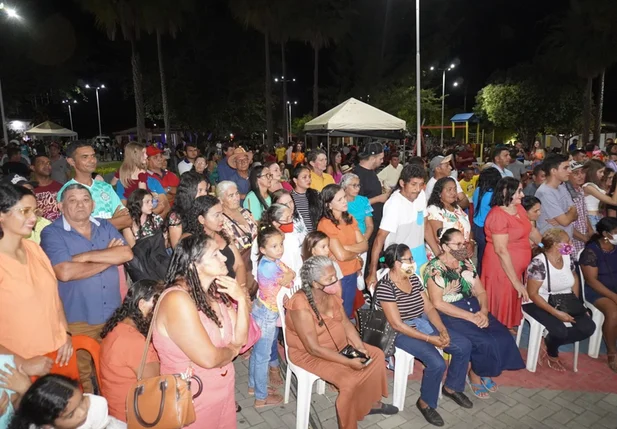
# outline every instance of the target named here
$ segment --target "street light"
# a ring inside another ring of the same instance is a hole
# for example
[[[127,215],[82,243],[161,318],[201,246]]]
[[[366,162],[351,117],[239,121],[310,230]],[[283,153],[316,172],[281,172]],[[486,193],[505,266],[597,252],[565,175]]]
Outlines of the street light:
[[[68,105],[68,109],[70,121],[71,130],[74,131],[72,114],[71,101],[69,100],[63,100],[62,103]],[[76,100],[72,100],[72,104],[77,104],[77,102]]]
[[[296,101],[292,101],[294,102],[287,101],[288,113],[288,124],[287,122],[288,130],[288,142],[292,141],[291,140],[292,119],[292,105],[296,105],[299,103]]]
[[[105,85],[101,83],[101,85],[96,87],[95,89],[96,93],[97,107],[98,122],[99,130],[99,136],[103,135],[102,134],[101,119],[100,107],[99,94],[99,90],[102,89],[106,89]],[[92,87],[88,84],[86,84],[85,87],[87,89],[91,89],[94,87]]]
[[[290,136],[288,132],[288,122],[291,120],[288,116],[288,110],[285,106],[288,104],[287,97],[287,83],[292,82],[296,82],[296,78],[285,78],[285,76],[275,77],[273,82],[277,83],[281,82],[283,85],[283,100],[282,98],[283,106],[283,117],[285,126],[284,131],[284,140],[288,142],[290,141]]]
[[[442,96],[441,117],[441,127],[440,146],[443,147],[444,135],[445,98],[446,78],[446,72],[453,70],[456,66],[456,63],[452,63],[446,68],[437,68],[433,66],[430,67],[430,70],[433,71],[437,70],[442,71]],[[456,86],[459,84],[455,81],[454,86]]]
[[[0,80],[0,114],[3,126],[3,134],[6,145],[9,141],[7,122],[5,112],[1,79]],[[0,11],[3,11],[7,15],[9,19],[20,20],[20,17],[17,12],[14,8],[7,7],[3,2],[0,2]]]

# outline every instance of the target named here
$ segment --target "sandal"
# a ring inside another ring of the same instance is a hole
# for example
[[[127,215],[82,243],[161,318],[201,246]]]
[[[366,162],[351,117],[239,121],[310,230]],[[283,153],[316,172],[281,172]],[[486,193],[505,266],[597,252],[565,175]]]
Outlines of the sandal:
[[[566,372],[566,368],[564,367],[562,362],[560,361],[559,357],[552,357],[547,355],[546,360],[547,366],[552,369],[558,372]]]
[[[613,372],[617,373],[617,353],[610,353],[612,354],[607,354],[608,362],[608,366]]]
[[[483,384],[477,384],[471,383],[470,379],[468,377],[467,379],[467,383],[471,389],[473,395],[480,399],[484,400],[490,398],[489,392]]]
[[[273,395],[278,393],[278,392],[275,388],[268,386],[267,390],[268,394],[269,395]],[[248,394],[249,396],[253,396],[255,395],[255,391],[254,388],[250,388],[249,386],[248,390]]]
[[[255,400],[255,404],[254,405],[257,409],[266,407],[271,406],[275,406],[280,404],[283,402],[283,398],[281,395],[277,394],[272,394],[274,395],[268,395],[268,397],[264,400]]]
[[[491,393],[494,393],[498,391],[498,385],[489,377],[481,377],[481,382],[484,387]]]

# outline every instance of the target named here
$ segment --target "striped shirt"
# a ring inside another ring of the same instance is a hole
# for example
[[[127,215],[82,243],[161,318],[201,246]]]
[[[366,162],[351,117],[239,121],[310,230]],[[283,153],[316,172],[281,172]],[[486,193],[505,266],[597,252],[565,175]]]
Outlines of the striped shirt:
[[[405,321],[414,319],[421,316],[424,311],[424,303],[421,295],[422,287],[418,276],[414,274],[410,278],[410,282],[412,286],[411,293],[407,293],[399,289],[391,279],[389,273],[378,282],[375,293],[377,301],[376,307],[381,309],[380,302],[396,302],[399,312],[401,320]]]
[[[304,221],[306,227],[309,232],[316,230],[314,226],[311,219],[308,200],[306,194],[297,193],[294,189],[291,194],[294,201],[295,206],[298,212]]]

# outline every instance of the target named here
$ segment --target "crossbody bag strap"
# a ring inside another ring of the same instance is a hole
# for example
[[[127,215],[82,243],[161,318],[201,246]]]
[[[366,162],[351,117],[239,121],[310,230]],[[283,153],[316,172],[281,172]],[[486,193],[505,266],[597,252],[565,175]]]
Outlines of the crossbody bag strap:
[[[149,346],[151,342],[154,327],[157,314],[159,309],[162,296],[158,300],[154,309],[153,315],[148,332],[139,368],[137,374],[137,380],[141,381],[146,362]]]
[[[544,256],[546,263],[546,268],[547,284],[548,292],[549,296],[551,294],[550,277],[550,265],[546,254],[544,252]]]

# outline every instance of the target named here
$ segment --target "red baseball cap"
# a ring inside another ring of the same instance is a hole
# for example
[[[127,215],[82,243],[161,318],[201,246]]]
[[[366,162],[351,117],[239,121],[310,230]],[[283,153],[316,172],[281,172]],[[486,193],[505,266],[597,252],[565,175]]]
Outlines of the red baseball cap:
[[[163,151],[159,149],[154,146],[148,146],[146,149],[147,158],[148,157],[152,157],[157,155],[163,153]]]

